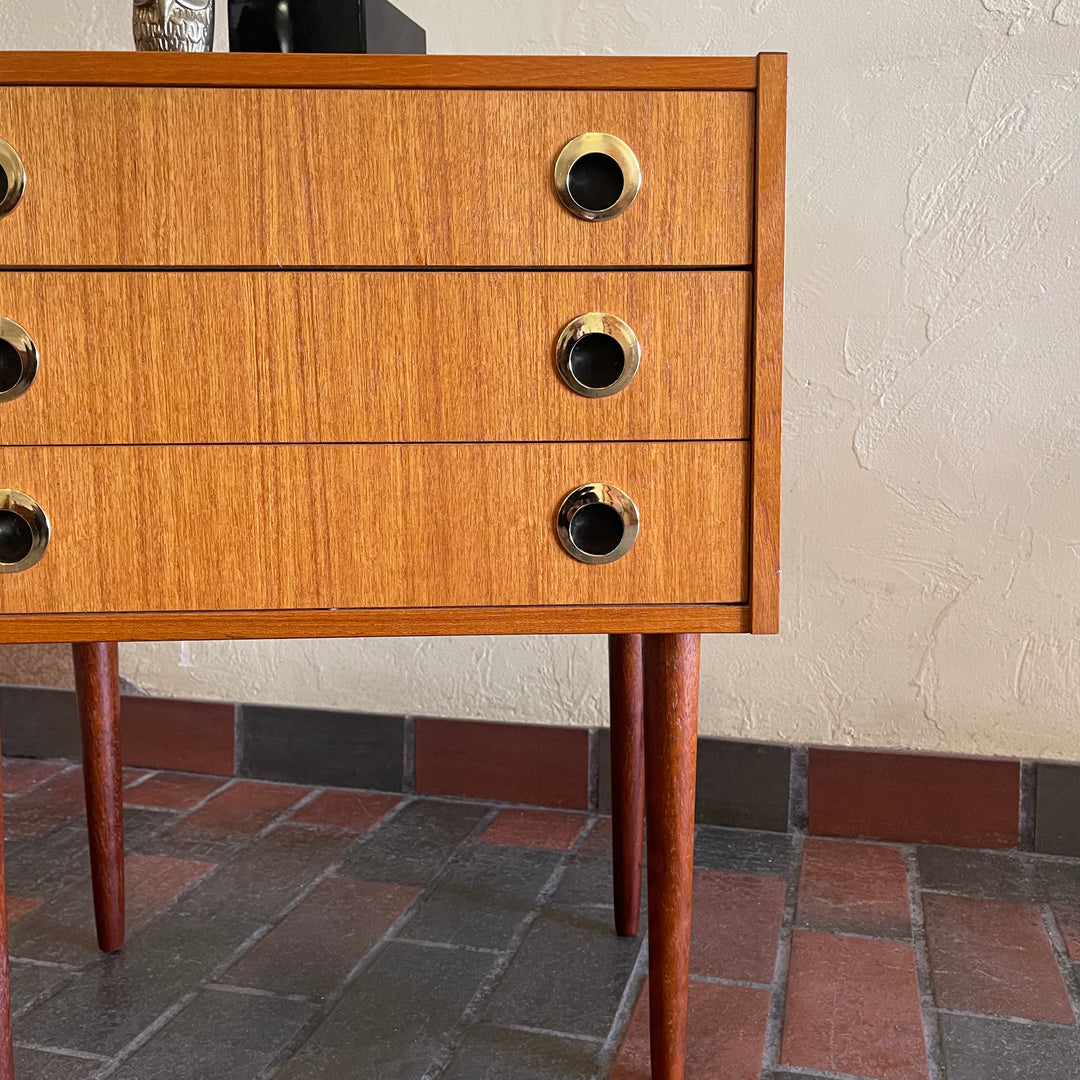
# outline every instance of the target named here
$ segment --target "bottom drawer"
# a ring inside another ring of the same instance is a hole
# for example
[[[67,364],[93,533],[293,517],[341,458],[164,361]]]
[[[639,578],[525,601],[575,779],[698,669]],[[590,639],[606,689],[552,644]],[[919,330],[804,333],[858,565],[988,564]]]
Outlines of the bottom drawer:
[[[43,557],[25,571],[0,574],[0,613],[192,611],[565,605],[741,603],[747,595],[747,444],[740,442],[687,443],[176,446],[8,448],[0,458],[0,488],[21,491],[37,502],[48,517],[51,534]],[[556,517],[564,497],[577,486],[596,482],[617,485],[634,500],[641,520],[636,542],[618,561],[592,566],[569,556],[557,536]],[[5,527],[6,545],[19,544]]]

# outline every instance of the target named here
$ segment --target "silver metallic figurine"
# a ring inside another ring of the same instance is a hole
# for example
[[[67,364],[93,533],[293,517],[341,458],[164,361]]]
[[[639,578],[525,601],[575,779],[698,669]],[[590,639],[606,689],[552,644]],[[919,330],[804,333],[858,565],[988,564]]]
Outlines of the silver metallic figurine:
[[[214,0],[134,0],[133,17],[133,33],[136,49],[142,51],[208,52],[213,50],[214,28]]]

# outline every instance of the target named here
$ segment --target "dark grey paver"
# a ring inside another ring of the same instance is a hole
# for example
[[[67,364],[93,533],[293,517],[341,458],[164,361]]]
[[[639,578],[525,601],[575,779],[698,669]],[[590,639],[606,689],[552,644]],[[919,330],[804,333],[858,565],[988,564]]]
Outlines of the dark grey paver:
[[[498,949],[506,948],[523,920],[535,906],[539,895],[560,860],[560,853],[524,847],[482,843],[470,847],[454,860],[446,874],[423,900],[404,933],[411,939]]]
[[[1018,853],[932,846],[919,846],[917,856],[921,885],[925,890],[947,892],[976,897],[1031,903],[1041,903],[1042,890],[1029,858]]]
[[[15,1073],[18,1080],[87,1080],[102,1068],[102,1062],[84,1059],[16,1046],[15,1051]]]
[[[113,1055],[185,994],[207,978],[315,878],[342,856],[354,837],[325,830],[316,831],[283,825],[260,839],[250,850],[185,893],[165,917],[154,921],[132,937],[121,952],[91,960],[82,978],[25,1014],[19,1036],[34,1044]]]
[[[275,1080],[328,1080],[339,1077],[351,1080],[420,1080],[437,1055],[444,1050],[467,1007],[497,960],[490,954],[452,948],[390,942],[354,980],[333,1010],[291,1060],[275,1075]]]
[[[398,716],[354,713],[329,710],[252,706],[243,706],[240,711],[238,775],[272,780],[399,792],[403,790],[404,746],[404,717]]]
[[[12,957],[10,969],[11,1003],[12,1011],[15,1015],[45,992],[77,977],[77,971],[64,967],[21,962]]]
[[[1080,855],[1080,766],[1068,764],[1043,762],[1036,765],[1034,846],[1037,852],[1075,856]]]
[[[440,1080],[592,1080],[598,1070],[602,1043],[561,1037],[557,1035],[503,1028],[488,1024],[479,1024],[471,1027]]]
[[[735,872],[786,876],[790,870],[793,837],[786,834],[698,825],[695,836],[695,865],[706,869],[727,870]]]
[[[702,738],[698,746],[696,818],[699,823],[747,829],[757,829],[784,832],[788,829],[789,784],[791,767],[791,753],[789,747],[707,738]]]
[[[481,804],[416,800],[363,838],[340,869],[342,875],[389,883],[426,886],[490,810]]]
[[[506,973],[495,990],[485,1017],[493,1023],[518,1025],[571,1034],[606,1038],[642,944],[640,939],[617,938],[608,912],[603,909],[547,907],[538,916]]]
[[[940,1017],[945,1070],[948,1080],[1074,1080],[1080,1075],[1080,1032],[1075,1027],[1044,1024],[1019,1023],[1008,1020],[944,1013]]]
[[[4,755],[16,757],[61,758],[76,760],[81,759],[81,740],[76,701],[74,691],[42,688],[5,686],[0,688],[0,713],[3,717],[2,743]]]
[[[359,962],[407,910],[420,893],[419,888],[330,877],[319,884],[288,916],[238,959],[217,981],[228,984],[256,988],[322,1000],[343,984]]]
[[[287,1046],[313,1014],[315,1008],[309,1004],[263,996],[208,990],[202,992],[122,1065],[112,1076],[113,1080],[255,1080]]]

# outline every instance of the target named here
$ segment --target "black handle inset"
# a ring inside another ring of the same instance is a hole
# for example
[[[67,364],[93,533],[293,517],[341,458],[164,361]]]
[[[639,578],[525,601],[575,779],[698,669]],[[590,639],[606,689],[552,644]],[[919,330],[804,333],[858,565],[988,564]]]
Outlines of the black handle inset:
[[[625,531],[624,523],[619,511],[609,504],[598,502],[580,507],[571,520],[569,530],[571,540],[578,549],[592,556],[607,556],[617,549],[623,539]]]
[[[626,366],[626,357],[622,345],[610,334],[602,332],[586,333],[574,342],[569,351],[568,364],[570,372],[582,385],[594,389],[602,389],[612,386],[622,375]]]
[[[28,521],[18,513],[10,509],[0,510],[0,564],[17,564],[24,560],[30,553],[33,547],[34,539],[33,529]]]
[[[578,158],[570,167],[567,179],[567,187],[571,196],[578,205],[593,212],[601,212],[609,210],[615,205],[623,193],[625,181],[622,169],[617,161],[606,153],[592,152]]]
[[[36,377],[39,361],[38,350],[32,338],[22,326],[8,318],[0,318],[0,403],[12,400],[26,392]]]
[[[23,377],[23,359],[16,347],[10,342],[0,337],[0,394],[6,393],[13,389]]]

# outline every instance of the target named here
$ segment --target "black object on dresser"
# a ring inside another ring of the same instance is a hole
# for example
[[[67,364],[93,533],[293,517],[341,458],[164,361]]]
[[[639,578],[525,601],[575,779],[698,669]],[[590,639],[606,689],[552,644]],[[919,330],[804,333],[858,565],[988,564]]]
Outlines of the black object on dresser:
[[[229,36],[231,52],[273,52],[426,54],[426,31],[387,0],[229,0]]]

